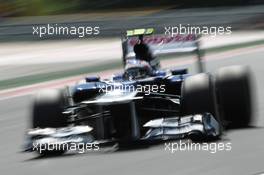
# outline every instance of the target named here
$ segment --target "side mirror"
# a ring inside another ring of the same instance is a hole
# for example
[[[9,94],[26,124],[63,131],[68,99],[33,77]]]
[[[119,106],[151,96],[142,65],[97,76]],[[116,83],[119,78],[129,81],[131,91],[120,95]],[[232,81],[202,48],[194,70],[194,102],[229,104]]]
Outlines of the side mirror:
[[[113,74],[112,80],[115,81],[119,81],[123,80],[123,74],[115,74],[114,76]]]
[[[177,69],[171,70],[172,75],[179,75],[188,74],[188,69],[186,68],[182,69]]]
[[[96,82],[100,81],[100,77],[98,76],[89,76],[85,78],[86,82]]]
[[[162,76],[160,77],[166,76],[166,71],[160,70],[157,71],[153,74],[156,76]]]

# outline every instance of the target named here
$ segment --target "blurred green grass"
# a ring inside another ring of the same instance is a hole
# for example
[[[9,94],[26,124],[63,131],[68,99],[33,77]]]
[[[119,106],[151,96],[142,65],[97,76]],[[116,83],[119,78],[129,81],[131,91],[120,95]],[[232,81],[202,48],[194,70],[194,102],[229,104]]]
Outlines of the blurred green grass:
[[[41,15],[58,14],[62,14],[66,12],[69,13],[73,12],[73,10],[78,10],[80,4],[80,0],[55,0],[57,1],[51,0],[9,0],[5,1],[3,0],[0,4],[0,13],[7,14],[6,16],[34,16]]]
[[[55,0],[57,1],[51,0],[17,0],[17,3],[23,4],[27,4],[23,7],[25,8],[22,13],[24,13],[24,15],[44,15],[58,13],[62,13],[65,11],[71,11],[69,10],[78,8],[79,2],[78,0],[70,0],[72,1],[66,0]]]
[[[0,0],[0,16],[25,16],[48,15],[60,14],[73,13],[84,13],[88,11],[102,11],[129,10],[136,10],[139,8],[159,8],[165,6],[171,8],[180,8],[203,7],[231,6],[236,5],[248,5],[258,3],[262,1],[256,0],[201,0],[164,0],[160,1],[150,0]]]

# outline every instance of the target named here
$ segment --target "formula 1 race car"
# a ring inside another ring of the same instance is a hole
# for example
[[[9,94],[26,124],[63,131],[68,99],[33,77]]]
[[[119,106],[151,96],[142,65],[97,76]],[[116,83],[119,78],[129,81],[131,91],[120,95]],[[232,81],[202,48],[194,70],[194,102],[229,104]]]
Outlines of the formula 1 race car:
[[[250,72],[248,68],[243,66],[233,66],[221,68],[213,75],[209,73],[201,73],[193,75],[188,74],[187,69],[178,69],[164,70],[153,68],[151,64],[142,60],[130,59],[126,59],[124,72],[114,76],[110,79],[102,80],[98,77],[87,77],[84,82],[78,84],[72,87],[68,87],[62,90],[46,90],[39,92],[36,96],[33,104],[32,127],[27,133],[27,138],[25,148],[26,151],[35,151],[44,155],[52,153],[63,153],[69,149],[63,146],[75,143],[96,143],[101,144],[110,142],[117,143],[121,146],[138,142],[149,142],[158,140],[175,139],[182,139],[186,138],[200,142],[217,139],[221,138],[224,128],[245,127],[249,125],[251,121],[251,102],[250,79]],[[52,149],[48,149],[48,144],[57,144]],[[164,37],[168,41],[174,42],[174,39]]]

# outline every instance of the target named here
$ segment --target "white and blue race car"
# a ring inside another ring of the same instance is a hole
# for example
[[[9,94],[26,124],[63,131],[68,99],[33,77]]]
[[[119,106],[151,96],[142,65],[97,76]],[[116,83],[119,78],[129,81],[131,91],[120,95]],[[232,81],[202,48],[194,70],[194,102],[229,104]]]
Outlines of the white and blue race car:
[[[202,142],[216,139],[220,139],[225,128],[242,127],[247,127],[252,120],[251,111],[250,71],[245,66],[234,66],[221,68],[213,75],[209,73],[200,73],[193,75],[188,74],[187,69],[175,69],[167,70],[159,69],[157,65],[134,57],[131,50],[131,45],[135,36],[146,34],[151,38],[146,38],[146,43],[157,43],[164,49],[155,52],[176,51],[182,50],[197,51],[197,43],[191,43],[191,36],[174,39],[169,36],[154,38],[150,29],[129,31],[125,39],[123,37],[124,72],[114,76],[106,80],[102,80],[98,77],[87,77],[84,82],[61,90],[48,90],[42,91],[37,94],[33,105],[32,126],[27,133],[25,151],[36,151],[44,155],[52,153],[63,153],[67,151],[62,145],[74,143],[117,143],[121,146],[138,142],[151,142],[156,140],[177,139],[189,139]],[[43,150],[49,143],[56,143],[58,146],[51,150]],[[184,47],[176,41],[188,42]]]

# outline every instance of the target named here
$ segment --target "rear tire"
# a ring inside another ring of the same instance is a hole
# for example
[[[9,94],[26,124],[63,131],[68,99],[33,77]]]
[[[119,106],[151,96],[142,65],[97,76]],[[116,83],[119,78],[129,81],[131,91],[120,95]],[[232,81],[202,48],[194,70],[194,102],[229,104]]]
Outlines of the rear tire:
[[[252,104],[250,82],[250,72],[248,68],[244,66],[231,66],[229,67],[225,67],[218,70],[216,74],[216,83],[217,95],[218,101],[220,105],[220,111],[222,116],[227,123],[227,128],[235,128],[248,127],[252,120]]]
[[[182,115],[202,114],[207,112],[210,113],[214,116],[217,121],[221,122],[218,112],[216,102],[216,97],[215,93],[214,84],[212,80],[212,76],[209,74],[203,73],[188,77],[184,80],[184,81],[182,85],[181,94],[181,107]]]
[[[32,124],[33,128],[37,128],[37,127],[41,128],[54,127],[54,128],[67,126],[67,118],[62,114],[64,105],[65,105],[65,99],[61,90],[45,90],[44,91],[40,91],[35,97],[35,99],[33,103],[33,107]]]

